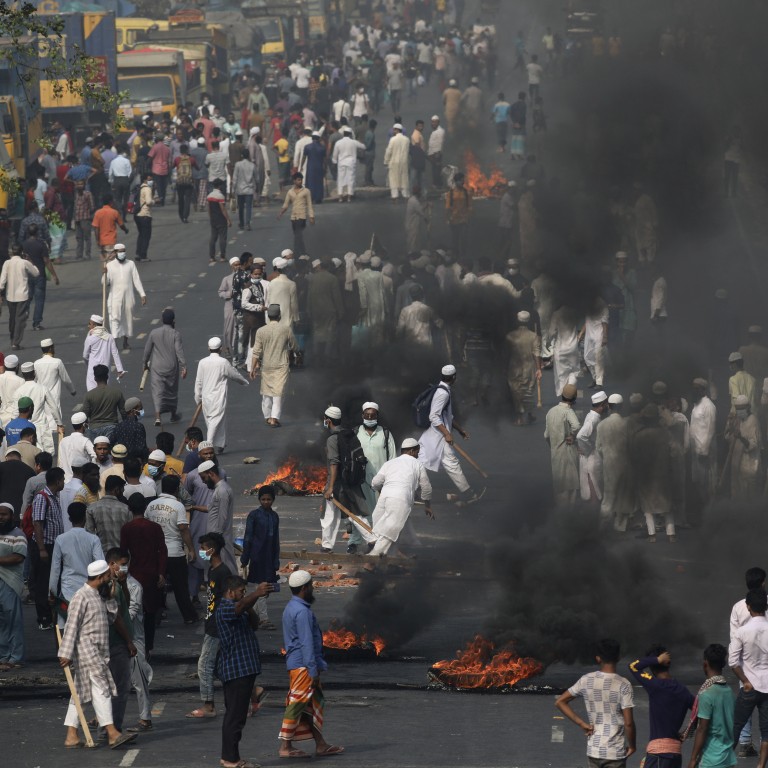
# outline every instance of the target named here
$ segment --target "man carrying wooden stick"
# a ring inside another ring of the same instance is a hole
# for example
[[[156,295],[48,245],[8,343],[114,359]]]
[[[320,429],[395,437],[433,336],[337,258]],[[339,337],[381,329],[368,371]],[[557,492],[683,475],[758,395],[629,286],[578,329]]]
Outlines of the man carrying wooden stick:
[[[67,621],[58,654],[61,668],[71,666],[74,673],[75,689],[70,700],[64,723],[68,729],[64,745],[68,749],[83,746],[78,735],[78,707],[82,703],[92,702],[99,724],[106,732],[111,750],[133,740],[137,735],[118,732],[113,723],[111,696],[117,693],[109,667],[109,622],[117,616],[117,603],[113,600],[102,599],[102,588],[108,589],[111,574],[106,560],[98,560],[89,564],[87,583],[77,591],[69,605]]]

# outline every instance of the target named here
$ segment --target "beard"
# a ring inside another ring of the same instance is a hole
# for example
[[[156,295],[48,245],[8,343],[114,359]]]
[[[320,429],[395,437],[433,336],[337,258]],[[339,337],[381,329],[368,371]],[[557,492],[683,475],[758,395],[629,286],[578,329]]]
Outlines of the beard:
[[[216,485],[212,480],[208,479],[204,481],[206,486],[211,490],[215,489]]]
[[[16,526],[14,521],[10,520],[8,523],[0,524],[0,535],[4,535],[10,533]]]

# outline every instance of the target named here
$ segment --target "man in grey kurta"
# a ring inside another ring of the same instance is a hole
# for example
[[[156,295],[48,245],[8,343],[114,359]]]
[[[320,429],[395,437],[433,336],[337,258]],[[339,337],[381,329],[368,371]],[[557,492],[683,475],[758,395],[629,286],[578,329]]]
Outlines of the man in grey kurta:
[[[233,530],[234,500],[232,488],[221,476],[218,465],[209,460],[199,465],[198,470],[200,477],[213,492],[208,506],[207,533],[218,532],[224,537],[226,547],[219,553],[223,561],[230,569],[231,573],[236,574],[238,570],[234,555],[234,534]]]
[[[418,252],[421,248],[421,244],[423,228],[428,224],[429,218],[420,197],[421,191],[419,187],[414,187],[411,195],[408,200],[406,207],[405,223],[407,248],[407,254]]]
[[[224,307],[224,324],[223,329],[221,354],[225,356],[231,355],[233,346],[235,323],[234,313],[232,301],[234,273],[240,268],[240,261],[239,257],[232,257],[229,261],[232,272],[225,276],[222,280],[218,290],[219,297],[225,302]]]
[[[387,306],[383,276],[380,271],[372,269],[372,258],[367,250],[358,260],[361,271],[358,272],[357,279],[360,299],[362,324],[369,329],[369,343],[375,346],[383,342]]]
[[[603,473],[603,496],[600,509],[600,517],[601,527],[605,527],[612,522],[614,529],[621,532],[626,531],[628,522],[634,510],[631,468],[628,455],[628,424],[622,413],[623,399],[621,395],[613,394],[608,399],[610,414],[597,425],[596,450],[602,459]]]
[[[151,388],[155,411],[156,424],[160,422],[161,414],[171,412],[171,422],[179,421],[181,415],[178,411],[178,399],[179,377],[186,378],[187,370],[181,335],[175,328],[175,314],[173,309],[165,309],[162,314],[162,325],[150,332],[145,346],[143,362],[145,371],[148,367],[151,375]]]
[[[268,323],[256,332],[253,348],[250,377],[254,379],[261,373],[262,411],[267,424],[272,427],[279,427],[283,398],[290,370],[290,354],[298,349],[291,325],[282,325],[280,305],[271,303],[267,309]]]
[[[553,488],[556,503],[574,503],[580,487],[579,476],[579,458],[576,437],[580,424],[572,406],[577,396],[576,386],[569,383],[563,387],[560,403],[549,410],[546,417],[546,426],[544,436],[550,445]]]
[[[335,276],[328,272],[322,261],[317,259],[312,262],[313,272],[309,280],[307,295],[307,309],[311,328],[315,365],[326,366],[330,364],[332,350],[335,346],[337,325],[344,315],[344,309],[340,286]]]

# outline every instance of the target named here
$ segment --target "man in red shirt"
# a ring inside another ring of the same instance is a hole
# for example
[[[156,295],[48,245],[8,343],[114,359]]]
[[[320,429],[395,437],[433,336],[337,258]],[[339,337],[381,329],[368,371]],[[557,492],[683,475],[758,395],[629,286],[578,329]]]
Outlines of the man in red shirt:
[[[107,193],[103,199],[103,206],[95,214],[92,222],[92,226],[96,233],[97,241],[101,251],[102,260],[107,261],[113,257],[114,247],[117,241],[117,231],[118,225],[123,232],[128,233],[128,229],[119,213],[113,205],[113,197],[111,193]]]
[[[155,194],[158,199],[157,205],[164,206],[168,181],[170,170],[170,147],[165,144],[162,136],[156,136],[154,145],[148,154],[151,161],[151,170],[154,180]]]

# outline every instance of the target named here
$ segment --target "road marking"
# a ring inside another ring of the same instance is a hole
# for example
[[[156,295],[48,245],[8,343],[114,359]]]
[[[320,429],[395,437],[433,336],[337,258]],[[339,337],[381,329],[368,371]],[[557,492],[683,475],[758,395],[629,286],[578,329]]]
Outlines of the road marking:
[[[191,289],[196,287],[196,283],[191,283],[187,285],[188,289]]]
[[[151,713],[153,717],[162,716],[163,712],[167,702],[158,702],[152,709]]]
[[[145,333],[141,333],[136,336],[137,340],[142,339],[148,335]]]
[[[119,764],[120,768],[130,768],[133,764],[140,751],[139,749],[129,749],[125,754]]]
[[[176,294],[174,298],[179,299],[177,298],[181,298],[185,296],[185,293],[183,292]]]
[[[198,276],[200,278],[206,277],[208,273],[206,272],[201,272],[203,273],[199,273]]]
[[[159,323],[160,321],[160,320],[156,318],[156,319],[151,320],[151,325],[155,325]]]

